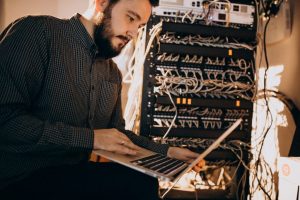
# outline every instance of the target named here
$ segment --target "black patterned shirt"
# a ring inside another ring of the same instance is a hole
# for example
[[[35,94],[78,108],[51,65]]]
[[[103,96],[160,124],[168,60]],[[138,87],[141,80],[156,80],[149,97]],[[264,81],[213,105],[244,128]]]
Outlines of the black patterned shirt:
[[[0,36],[0,187],[24,177],[34,170],[45,167],[67,164],[72,164],[87,161],[93,147],[94,134],[92,129],[115,128],[123,131],[134,143],[160,153],[167,154],[168,145],[160,145],[124,129],[124,123],[121,110],[121,85],[122,77],[115,63],[111,60],[105,60],[95,59],[97,49],[92,39],[80,21],[78,14],[70,19],[59,19],[49,16],[29,16],[16,20],[5,29]]]

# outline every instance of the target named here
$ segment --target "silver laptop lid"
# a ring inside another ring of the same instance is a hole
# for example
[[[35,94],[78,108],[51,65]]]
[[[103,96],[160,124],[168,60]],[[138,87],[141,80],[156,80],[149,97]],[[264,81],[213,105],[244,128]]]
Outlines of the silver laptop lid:
[[[183,175],[189,171],[195,166],[202,160],[211,152],[218,147],[223,140],[239,126],[242,121],[242,119],[240,118],[231,125],[222,135],[218,138],[203,152],[185,169],[176,177],[175,178],[172,183],[161,196],[161,198],[164,198],[167,193],[171,190],[180,179]]]

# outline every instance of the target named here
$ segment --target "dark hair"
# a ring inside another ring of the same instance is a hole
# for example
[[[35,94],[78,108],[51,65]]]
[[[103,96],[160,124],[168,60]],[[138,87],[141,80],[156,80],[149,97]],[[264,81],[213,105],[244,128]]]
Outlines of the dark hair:
[[[159,5],[159,0],[149,0],[151,5],[154,7]],[[112,4],[116,4],[119,0],[110,0],[111,5]]]
[[[154,6],[154,7],[159,5],[159,0],[150,0],[151,5]]]

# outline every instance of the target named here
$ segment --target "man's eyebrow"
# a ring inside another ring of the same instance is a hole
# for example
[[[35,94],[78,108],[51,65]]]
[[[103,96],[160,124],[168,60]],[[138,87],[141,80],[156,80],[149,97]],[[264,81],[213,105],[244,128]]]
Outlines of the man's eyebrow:
[[[128,10],[128,13],[135,16],[138,20],[141,20],[141,18],[139,14],[131,10]]]

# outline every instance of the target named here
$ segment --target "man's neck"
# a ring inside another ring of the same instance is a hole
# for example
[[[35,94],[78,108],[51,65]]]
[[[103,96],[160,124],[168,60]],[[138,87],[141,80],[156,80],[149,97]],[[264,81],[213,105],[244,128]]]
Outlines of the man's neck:
[[[84,26],[91,37],[94,39],[94,33],[95,25],[94,18],[94,14],[91,14],[93,13],[86,11],[88,12],[86,12],[79,17],[81,18],[79,18],[81,22]]]

